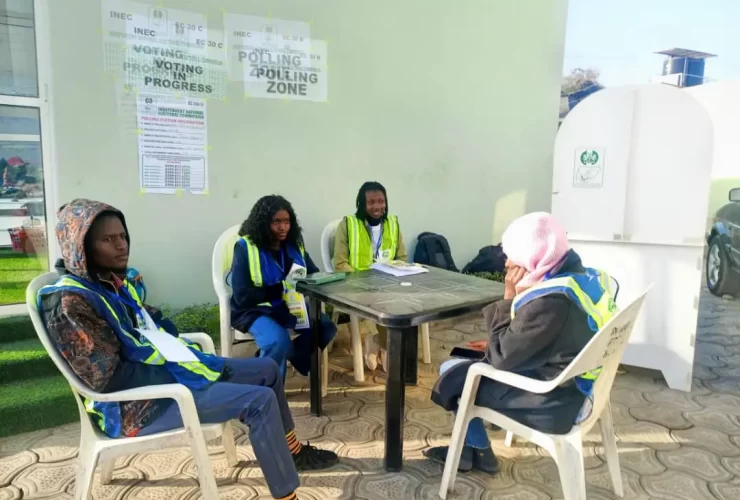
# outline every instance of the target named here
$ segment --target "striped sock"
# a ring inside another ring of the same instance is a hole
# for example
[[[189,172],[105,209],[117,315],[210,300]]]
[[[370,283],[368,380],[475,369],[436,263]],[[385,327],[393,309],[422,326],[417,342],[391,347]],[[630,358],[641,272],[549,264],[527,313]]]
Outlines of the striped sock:
[[[277,500],[297,500],[297,496],[295,492],[293,492],[287,496],[278,498]]]
[[[298,441],[295,435],[294,431],[290,431],[286,436],[287,443],[290,451],[292,455],[297,455],[301,452],[302,448],[302,444]]]

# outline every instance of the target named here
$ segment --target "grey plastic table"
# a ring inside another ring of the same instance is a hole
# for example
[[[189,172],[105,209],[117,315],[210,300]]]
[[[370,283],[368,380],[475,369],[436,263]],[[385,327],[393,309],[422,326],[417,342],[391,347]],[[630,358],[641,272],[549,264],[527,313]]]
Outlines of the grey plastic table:
[[[388,361],[387,372],[385,464],[386,470],[396,472],[401,470],[402,462],[404,409],[405,405],[405,384],[415,385],[417,380],[418,348],[418,326],[424,323],[457,317],[479,310],[491,303],[503,298],[504,288],[503,284],[470,276],[429,267],[428,273],[404,277],[395,277],[374,270],[349,274],[345,280],[323,285],[309,285],[302,282],[297,285],[297,291],[305,295],[308,300],[312,336],[311,347],[312,351],[310,376],[311,392],[311,412],[318,417],[321,413],[321,387],[319,363],[318,330],[321,303],[330,304],[388,328]]]

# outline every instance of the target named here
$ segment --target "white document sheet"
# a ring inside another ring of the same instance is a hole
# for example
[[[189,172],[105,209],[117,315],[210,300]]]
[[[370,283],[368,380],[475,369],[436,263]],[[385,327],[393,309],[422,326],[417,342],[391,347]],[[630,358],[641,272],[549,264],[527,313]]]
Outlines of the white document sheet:
[[[199,360],[191,350],[179,340],[168,333],[157,330],[145,329],[137,329],[138,332],[147,339],[150,343],[154,345],[166,360],[170,362],[198,362]]]
[[[428,269],[422,266],[408,263],[401,261],[391,261],[389,262],[375,262],[371,267],[376,270],[398,277],[420,274],[428,272]]]

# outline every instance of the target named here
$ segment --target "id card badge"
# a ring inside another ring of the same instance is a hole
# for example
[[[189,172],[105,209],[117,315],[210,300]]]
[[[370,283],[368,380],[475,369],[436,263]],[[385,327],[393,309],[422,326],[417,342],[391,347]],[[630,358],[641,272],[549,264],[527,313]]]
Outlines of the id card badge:
[[[137,329],[137,332],[154,346],[165,359],[170,362],[185,363],[198,362],[199,360],[186,344],[182,343],[179,339],[174,337],[168,333],[154,329]]]
[[[294,288],[297,281],[301,279],[305,279],[307,275],[307,268],[293,263],[287,275],[285,280],[288,284],[290,288]]]
[[[155,331],[160,330],[158,326],[147,312],[144,307],[141,307],[138,315],[138,319],[139,327],[146,330],[153,330]]]
[[[295,329],[307,329],[310,325],[307,307],[304,296],[291,288],[290,289],[286,289],[283,295],[283,299],[287,306],[290,312],[297,320]]]
[[[391,251],[387,249],[385,250],[380,250],[378,253],[378,259],[376,259],[380,262],[390,262],[392,258]]]

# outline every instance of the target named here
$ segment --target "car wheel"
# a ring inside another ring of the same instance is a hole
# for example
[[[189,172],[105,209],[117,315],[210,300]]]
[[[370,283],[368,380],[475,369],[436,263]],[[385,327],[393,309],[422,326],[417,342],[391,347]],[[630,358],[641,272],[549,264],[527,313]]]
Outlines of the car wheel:
[[[706,274],[707,286],[710,292],[715,295],[720,296],[737,293],[740,284],[730,272],[728,258],[727,254],[723,247],[719,236],[715,236],[710,242],[709,250],[706,262]]]

